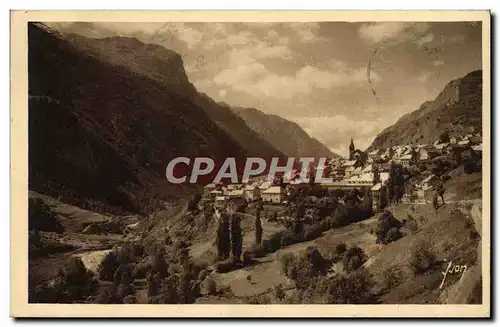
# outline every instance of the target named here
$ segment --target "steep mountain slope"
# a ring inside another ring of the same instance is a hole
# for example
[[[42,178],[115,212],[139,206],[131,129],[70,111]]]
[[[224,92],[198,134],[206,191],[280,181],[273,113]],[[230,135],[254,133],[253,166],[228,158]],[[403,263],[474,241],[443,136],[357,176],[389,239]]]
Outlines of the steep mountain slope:
[[[29,122],[29,188],[35,191],[56,196],[64,195],[69,202],[97,202],[133,211],[143,209],[149,200],[182,195],[183,187],[168,185],[165,176],[165,167],[171,159],[180,156],[207,156],[221,162],[229,156],[243,160],[249,152],[215,123],[204,110],[183,93],[189,88],[183,89],[187,81],[179,56],[167,50],[155,49],[160,54],[168,59],[161,68],[162,73],[154,76],[165,80],[161,82],[144,74],[138,74],[134,69],[145,65],[128,64],[132,69],[110,64],[107,60],[84,52],[59,36],[35,24],[29,24]]]
[[[425,143],[434,142],[443,131],[447,130],[452,134],[460,134],[466,132],[481,132],[482,128],[482,71],[474,71],[461,78],[451,81],[436,98],[435,100],[424,102],[419,109],[403,116],[393,125],[382,131],[375,139],[369,149],[379,148],[380,149],[387,148],[392,145],[415,143]]]
[[[176,53],[156,44],[146,44],[135,38],[123,37],[114,37],[95,39],[71,34],[65,36],[76,48],[89,55],[100,59],[112,65],[125,68],[139,75],[146,76],[162,84],[170,90],[186,98],[191,102],[199,107],[221,128],[252,155],[269,158],[273,156],[282,156],[280,152],[246,125],[242,119],[227,108],[218,104],[206,95],[198,92],[189,81],[183,66],[182,58]]]
[[[251,108],[231,107],[231,109],[241,117],[249,127],[267,140],[276,148],[280,150],[288,156],[311,156],[316,157],[320,156],[335,157],[340,156],[333,153],[324,145],[314,138],[310,137],[299,125],[283,118],[275,115],[266,114],[256,109]]]

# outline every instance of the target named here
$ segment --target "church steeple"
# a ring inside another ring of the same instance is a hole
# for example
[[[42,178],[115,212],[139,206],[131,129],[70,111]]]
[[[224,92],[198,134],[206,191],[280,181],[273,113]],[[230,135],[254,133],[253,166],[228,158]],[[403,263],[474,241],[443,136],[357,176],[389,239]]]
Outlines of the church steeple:
[[[349,147],[349,160],[353,160],[355,150],[355,146],[352,137],[351,140]]]

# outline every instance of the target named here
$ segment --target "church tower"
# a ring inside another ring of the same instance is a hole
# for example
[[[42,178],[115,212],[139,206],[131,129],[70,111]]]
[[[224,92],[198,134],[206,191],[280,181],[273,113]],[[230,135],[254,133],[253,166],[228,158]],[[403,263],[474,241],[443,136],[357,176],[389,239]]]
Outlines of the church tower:
[[[354,159],[355,147],[352,137],[351,140],[349,147],[349,160],[353,160]]]

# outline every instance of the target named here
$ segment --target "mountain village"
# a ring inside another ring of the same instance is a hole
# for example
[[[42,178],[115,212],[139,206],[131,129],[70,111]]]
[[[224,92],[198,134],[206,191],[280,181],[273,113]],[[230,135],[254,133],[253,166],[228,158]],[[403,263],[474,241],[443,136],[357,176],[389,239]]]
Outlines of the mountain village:
[[[480,133],[472,133],[450,137],[446,131],[441,137],[431,144],[414,144],[396,145],[386,149],[377,149],[367,152],[356,149],[352,138],[349,147],[349,158],[330,158],[325,169],[327,177],[331,178],[332,182],[317,184],[324,189],[331,190],[348,190],[369,188],[372,193],[374,213],[380,206],[380,196],[384,191],[390,178],[391,166],[399,166],[406,170],[417,172],[409,182],[405,184],[405,191],[401,202],[430,202],[426,196],[432,192],[440,181],[446,181],[449,177],[441,170],[442,166],[451,166],[458,163],[473,162],[480,160],[482,152],[482,139]],[[227,185],[210,183],[204,187],[203,198],[205,203],[213,202],[215,208],[231,211],[246,203],[261,201],[266,204],[274,205],[285,204],[288,197],[294,189],[304,187],[304,184],[285,183],[277,178],[272,182],[267,181],[265,176],[252,179],[247,184],[231,184]],[[291,181],[299,177],[299,171],[293,170]]]

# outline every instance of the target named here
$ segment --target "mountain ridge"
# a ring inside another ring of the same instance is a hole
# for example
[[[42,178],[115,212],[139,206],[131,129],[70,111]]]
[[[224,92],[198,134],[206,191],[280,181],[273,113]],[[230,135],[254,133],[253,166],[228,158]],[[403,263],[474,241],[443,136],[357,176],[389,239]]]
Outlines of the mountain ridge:
[[[376,137],[370,146],[367,150],[370,151],[374,149],[385,149],[391,146],[403,144],[416,143],[432,143],[438,138],[440,134],[446,130],[452,135],[474,132],[481,132],[482,128],[482,70],[477,70],[449,82],[437,96],[435,99],[423,102],[418,109],[412,112],[402,115],[395,124],[387,127],[380,133]]]
[[[270,142],[275,147],[279,149],[286,155],[292,157],[302,157],[309,156],[318,157],[323,156],[332,157],[340,157],[340,155],[336,154],[331,151],[323,144],[316,139],[310,136],[296,123],[277,115],[269,114],[264,113],[258,109],[252,108],[235,107],[231,106],[230,109],[241,117],[247,124],[252,129]]]

